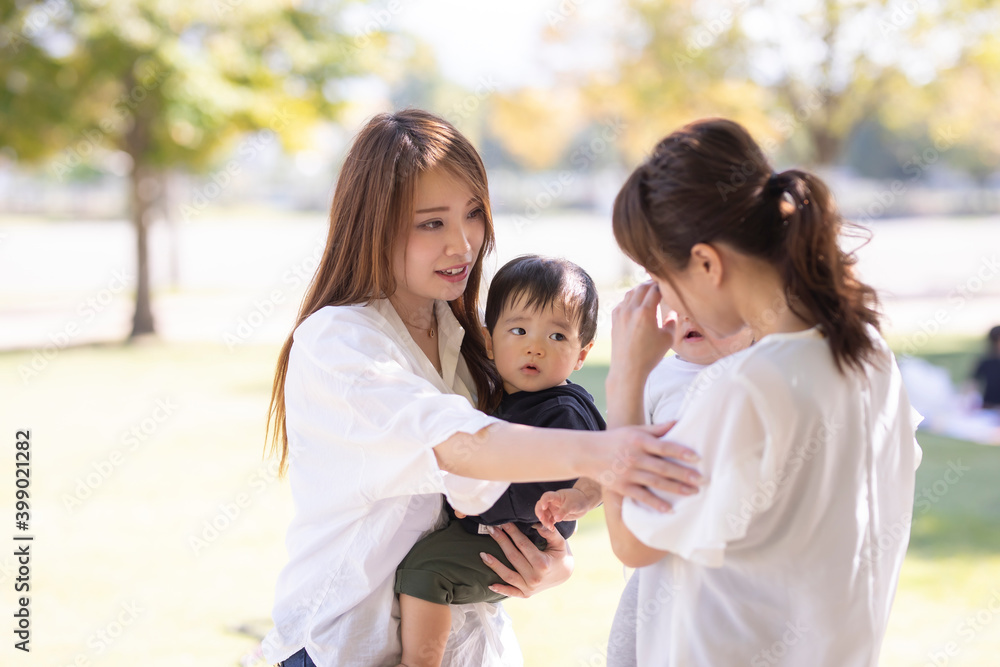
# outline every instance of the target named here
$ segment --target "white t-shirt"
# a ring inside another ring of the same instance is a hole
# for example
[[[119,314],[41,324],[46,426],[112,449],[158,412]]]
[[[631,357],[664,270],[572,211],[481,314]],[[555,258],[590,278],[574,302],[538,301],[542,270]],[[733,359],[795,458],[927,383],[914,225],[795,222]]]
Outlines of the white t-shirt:
[[[889,347],[872,328],[881,363],[866,368],[866,373],[838,372],[827,342],[815,327],[804,332],[768,335],[752,347],[705,368],[688,391],[680,420],[667,437],[701,453],[700,470],[712,479],[696,496],[663,495],[674,504],[674,513],[662,514],[627,499],[622,511],[625,524],[646,545],[672,553],[641,571],[637,623],[638,666],[736,665],[809,665],[813,667],[875,667],[909,536],[916,468],[921,456],[914,434],[919,415],[913,413]]]
[[[644,386],[643,411],[646,424],[662,424],[677,420],[687,391],[698,376],[707,366],[686,361],[674,354],[663,359],[650,373]],[[644,569],[640,568],[633,571],[620,599],[609,637],[607,667],[636,667],[636,625],[639,582]]]
[[[464,331],[445,302],[436,303],[442,371],[440,375],[413,340],[388,300],[379,300],[369,306],[327,306],[307,318],[295,331],[285,384],[290,482],[296,513],[285,538],[290,560],[279,576],[273,613],[275,627],[262,642],[266,659],[275,664],[304,648],[319,667],[376,667],[397,665],[401,655],[398,602],[393,590],[395,569],[416,541],[441,524],[443,492],[456,509],[475,515],[493,505],[509,484],[468,479],[439,470],[433,448],[457,432],[472,433],[499,421],[474,409],[470,389],[474,384],[459,351]],[[453,606],[452,631],[443,664],[451,667],[518,665],[523,662],[507,616],[499,605],[484,604]]]
[[[648,377],[644,389],[644,414],[647,424],[663,424],[677,419],[688,389],[698,375],[706,366],[684,360],[674,354],[663,359],[653,370]]]

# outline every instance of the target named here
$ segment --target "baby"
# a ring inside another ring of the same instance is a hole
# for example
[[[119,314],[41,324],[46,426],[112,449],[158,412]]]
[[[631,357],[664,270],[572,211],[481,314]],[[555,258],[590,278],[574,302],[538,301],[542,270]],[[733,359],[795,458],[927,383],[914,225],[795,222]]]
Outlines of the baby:
[[[661,303],[665,323],[673,319],[677,320],[672,350],[676,353],[664,358],[650,374],[647,380],[644,392],[644,413],[647,424],[659,424],[678,420],[682,403],[697,375],[708,366],[729,355],[748,347],[753,343],[750,328],[744,328],[734,335],[724,338],[717,338],[701,332],[688,317],[677,319],[677,313]]]
[[[672,319],[677,320],[673,346],[674,355],[665,357],[650,374],[645,384],[643,412],[646,424],[660,424],[678,420],[683,402],[690,391],[697,390],[696,377],[709,366],[729,355],[749,347],[753,343],[751,330],[747,327],[727,338],[717,338],[700,331],[688,317],[677,319],[677,313],[662,301],[660,306],[665,325]],[[607,667],[636,667],[636,628],[640,571],[636,570],[626,585],[613,621],[608,644]]]
[[[503,399],[493,415],[513,423],[555,428],[602,430],[607,426],[587,390],[567,379],[572,372],[581,368],[593,344],[596,329],[598,301],[595,285],[584,270],[569,261],[529,255],[513,259],[500,269],[490,285],[485,316],[487,349],[503,382]],[[483,562],[480,553],[488,553],[510,568],[515,569],[491,535],[494,526],[512,522],[542,550],[548,542],[534,527],[539,522],[567,537],[573,533],[576,520],[601,503],[601,488],[590,479],[513,484],[491,508],[477,517],[453,516],[449,525],[417,542],[399,566],[394,587],[400,601],[403,666],[440,666],[451,623],[450,605],[504,599],[489,586],[505,583]]]

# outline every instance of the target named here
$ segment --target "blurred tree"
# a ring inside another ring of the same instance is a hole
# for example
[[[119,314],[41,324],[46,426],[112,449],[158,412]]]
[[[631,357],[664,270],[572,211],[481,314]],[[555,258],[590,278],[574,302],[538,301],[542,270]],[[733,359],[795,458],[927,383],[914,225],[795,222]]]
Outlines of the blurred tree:
[[[138,258],[136,304],[131,336],[155,332],[150,305],[147,232],[160,186],[159,175],[170,166],[202,170],[247,131],[274,133],[288,149],[302,146],[314,121],[335,114],[339,107],[332,83],[363,66],[368,43],[379,38],[378,24],[348,38],[338,24],[341,6],[336,0],[214,0],[203,3],[150,0],[50,0],[46,2],[4,2],[0,7],[0,147],[12,148],[20,162],[51,160],[52,175],[60,179],[80,164],[123,164],[132,184],[130,213],[136,232]],[[211,177],[221,193],[240,167],[233,161]]]
[[[495,90],[495,83],[487,77],[483,77],[470,89],[444,77],[431,46],[414,35],[393,32],[392,37],[398,44],[407,46],[395,55],[381,69],[384,78],[390,86],[390,101],[393,108],[398,109],[412,107],[427,109],[442,116],[454,125],[477,146],[481,145],[491,98]]]
[[[1000,33],[994,31],[966,52],[956,66],[929,87],[929,96],[938,101],[931,119],[932,131],[939,144],[944,144],[946,160],[969,174],[982,186],[992,174],[1000,170]],[[992,25],[1000,25],[1000,19],[994,17]],[[948,150],[953,145],[955,150]]]
[[[698,15],[687,0],[630,0],[619,18],[613,61],[608,68],[593,73],[584,86],[586,105],[594,119],[614,118],[623,128],[616,151],[630,165],[641,159],[664,135],[690,121],[704,116],[726,116],[741,122],[758,135],[773,133],[765,110],[772,106],[772,95],[742,75],[732,75],[741,68],[741,36],[736,28],[735,15],[726,3],[714,7],[717,12],[710,16]],[[551,29],[553,39],[574,29],[571,16]]]
[[[947,162],[982,183],[1000,167],[1000,35],[995,28],[1000,22],[1000,6],[992,0],[949,0],[941,4],[919,5],[924,11],[919,14],[907,4],[907,10],[895,6],[879,28],[900,52],[895,55],[907,78],[888,87],[879,114],[879,119],[887,129],[898,135],[922,138],[916,146],[903,147],[900,162],[909,179],[919,178],[939,162]],[[905,42],[898,39],[904,28],[908,30]]]
[[[926,139],[922,132],[918,138],[902,136],[900,132],[891,133],[875,119],[866,119],[859,123],[849,137],[845,140],[841,158],[841,162],[862,177],[879,180],[901,179],[907,176],[902,169],[903,160],[899,157],[920,148]]]
[[[497,94],[494,98],[488,123],[490,132],[519,163],[532,170],[551,168],[565,155],[572,139],[584,127],[586,120],[579,94],[566,88],[543,90],[535,88],[526,88],[504,94]]]
[[[783,140],[795,140],[798,133],[802,142],[795,156],[817,165],[832,165],[840,159],[845,143],[859,123],[877,113],[884,105],[888,91],[894,87],[897,102],[903,102],[910,87],[891,59],[879,51],[879,42],[893,42],[879,32],[899,32],[901,27],[884,24],[887,3],[852,0],[823,0],[817,3],[797,4],[774,1],[749,4],[740,18],[743,71],[760,84],[769,87],[776,95],[774,106],[769,110]]]
[[[629,0],[621,24],[614,66],[593,76],[588,85],[591,107],[603,114],[621,114],[629,128],[623,143],[632,161],[648,151],[662,135],[693,119],[717,114],[741,121],[770,151],[779,147],[788,157],[825,166],[839,161],[846,141],[862,121],[874,119],[891,129],[944,119],[937,103],[941,98],[958,101],[956,93],[974,88],[976,105],[968,110],[967,120],[998,117],[981,111],[995,108],[997,60],[995,28],[998,21],[997,8],[987,0],[954,0],[944,3],[901,3],[834,0],[800,3],[783,0],[741,0],[731,3],[708,0]],[[931,82],[941,84],[925,91]]]

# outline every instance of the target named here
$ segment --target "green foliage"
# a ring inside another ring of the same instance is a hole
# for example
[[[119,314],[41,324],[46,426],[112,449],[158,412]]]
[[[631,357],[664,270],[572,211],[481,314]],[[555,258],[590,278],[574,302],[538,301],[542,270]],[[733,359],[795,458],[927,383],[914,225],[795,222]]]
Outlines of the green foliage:
[[[742,0],[733,4],[682,0],[630,0],[624,9],[616,60],[611,70],[594,75],[587,86],[590,105],[596,114],[620,116],[629,126],[622,144],[631,163],[641,158],[663,135],[696,118],[719,115],[740,121],[780,160],[821,164],[839,163],[846,141],[862,122],[876,123],[904,136],[957,137],[944,159],[982,179],[1000,165],[997,86],[1000,81],[1000,43],[993,28],[1000,19],[995,3],[953,0],[941,4],[823,0],[817,3],[780,3],[773,0]]]
[[[83,165],[98,167],[126,162],[131,178],[131,217],[137,233],[137,290],[132,336],[155,332],[150,306],[147,231],[157,191],[156,176],[169,166],[203,170],[243,132],[266,131],[280,138],[286,149],[304,146],[311,126],[319,119],[330,117],[339,109],[330,84],[354,71],[371,36],[343,37],[338,24],[342,4],[336,0],[211,0],[207,2],[170,2],[166,0],[51,0],[41,3],[4,4],[0,15],[0,147],[24,163],[53,157],[52,172],[60,181]]]
[[[338,100],[330,99],[328,82],[352,73],[357,47],[339,32],[337,2],[307,4],[284,1],[216,0],[202,3],[149,0],[53,0],[43,3],[8,5],[0,15],[0,146],[12,147],[20,161],[37,161],[56,154],[54,172],[58,177],[82,162],[103,162],[113,150],[125,151],[137,166],[204,168],[221,149],[230,147],[239,133],[256,130],[273,130],[289,148],[302,146],[312,123],[338,111]]]
[[[679,0],[635,0],[628,3],[617,62],[612,71],[593,80],[587,90],[588,103],[599,117],[620,117],[626,129],[621,140],[622,152],[630,164],[643,157],[660,138],[687,122],[704,116],[727,116],[742,122],[758,135],[769,130],[764,110],[773,106],[772,94],[738,71],[744,40],[738,29],[737,11],[719,5],[712,13],[694,13],[690,2]]]

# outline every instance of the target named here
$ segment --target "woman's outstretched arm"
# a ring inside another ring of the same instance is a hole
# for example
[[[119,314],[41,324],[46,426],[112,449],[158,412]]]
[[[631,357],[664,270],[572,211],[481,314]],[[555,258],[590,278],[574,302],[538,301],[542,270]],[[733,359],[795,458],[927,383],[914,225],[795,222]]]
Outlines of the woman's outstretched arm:
[[[697,492],[695,472],[669,459],[693,462],[698,460],[697,454],[688,449],[660,438],[667,430],[666,426],[632,426],[600,432],[542,428],[501,422],[482,429],[475,434],[457,433],[433,448],[441,469],[476,479],[522,482],[587,477],[595,480],[605,488],[663,511],[670,510],[670,504],[652,493],[650,489],[676,493]]]
[[[518,482],[587,477],[596,480],[605,491],[634,499],[661,511],[668,511],[672,505],[650,490],[690,495],[697,492],[701,479],[697,472],[680,464],[697,462],[699,458],[694,452],[678,444],[660,439],[670,426],[638,426],[642,421],[642,389],[648,375],[672,344],[673,328],[659,328],[656,319],[656,309],[660,296],[655,284],[645,283],[630,292],[613,313],[613,336],[622,343],[613,347],[611,371],[608,380],[608,407],[609,431],[599,432],[541,428],[499,422],[472,434],[458,432],[434,448],[439,466],[447,471],[472,478]]]

